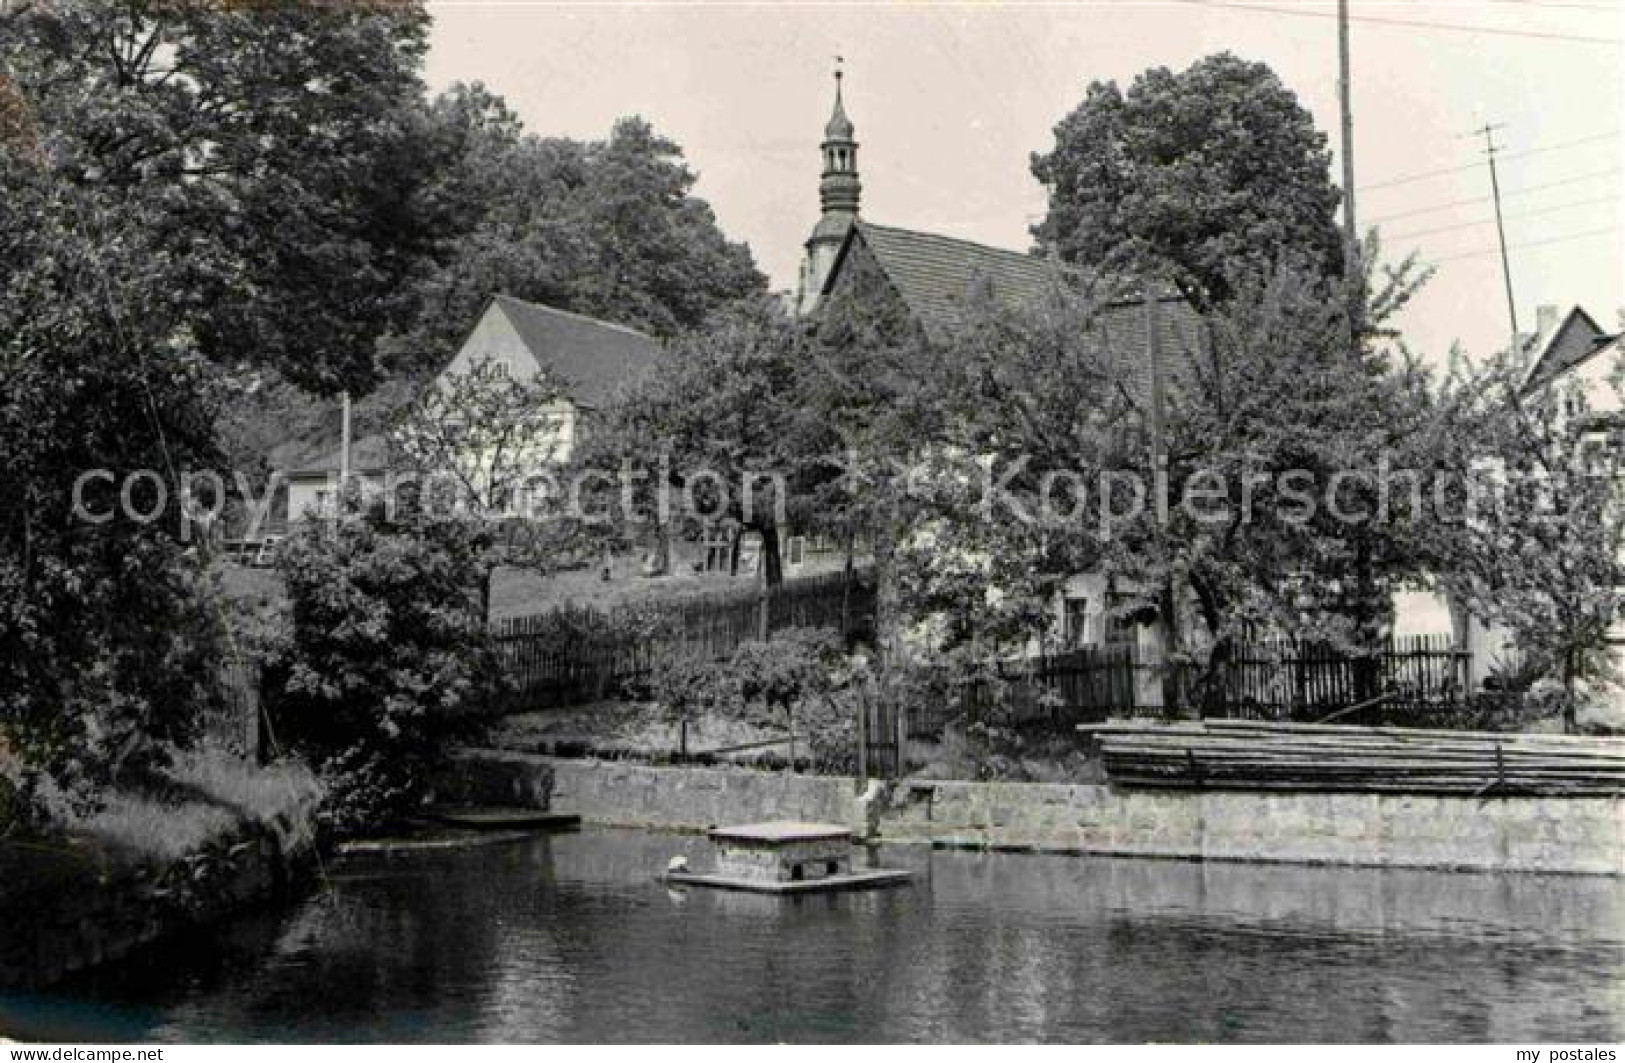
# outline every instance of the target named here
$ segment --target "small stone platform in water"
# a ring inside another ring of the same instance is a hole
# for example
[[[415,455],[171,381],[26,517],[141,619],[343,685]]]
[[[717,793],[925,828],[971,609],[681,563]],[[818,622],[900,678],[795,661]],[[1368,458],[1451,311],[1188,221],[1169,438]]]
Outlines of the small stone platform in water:
[[[891,869],[852,869],[851,858],[853,843],[851,831],[841,825],[793,821],[774,821],[710,830],[717,857],[714,871],[706,873],[670,869],[663,877],[667,883],[780,894],[838,891],[904,884],[913,876],[911,871]]]

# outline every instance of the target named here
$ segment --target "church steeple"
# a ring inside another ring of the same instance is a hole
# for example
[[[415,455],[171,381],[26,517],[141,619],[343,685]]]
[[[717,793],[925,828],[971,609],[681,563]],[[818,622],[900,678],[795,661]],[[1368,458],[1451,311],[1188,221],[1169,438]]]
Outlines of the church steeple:
[[[815,307],[836,255],[858,215],[861,187],[858,171],[855,127],[845,111],[842,89],[844,73],[837,58],[834,108],[826,125],[821,146],[823,166],[819,184],[821,218],[807,241],[797,305],[800,313],[810,313]]]
[[[854,138],[855,128],[845,111],[842,90],[843,72],[838,65],[835,72],[836,90],[833,112],[825,128],[822,146],[824,165],[820,185],[821,208],[825,214],[840,213],[856,216],[858,209],[861,189],[857,166],[857,143]]]

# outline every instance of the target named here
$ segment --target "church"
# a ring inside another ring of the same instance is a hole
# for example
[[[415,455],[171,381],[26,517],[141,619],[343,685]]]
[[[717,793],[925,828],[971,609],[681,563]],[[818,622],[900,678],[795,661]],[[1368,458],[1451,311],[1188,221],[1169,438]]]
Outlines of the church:
[[[823,133],[819,194],[821,214],[808,239],[792,304],[797,315],[809,319],[850,293],[892,302],[919,326],[928,341],[949,336],[973,293],[1016,306],[1038,304],[1064,280],[1060,264],[1031,254],[932,233],[877,224],[862,217],[857,132],[845,109],[841,72],[837,71],[834,107]],[[1201,318],[1178,292],[1167,287],[1148,300],[1139,292],[1108,303],[1096,323],[1107,337],[1122,390],[1149,411],[1153,396],[1153,360],[1159,357],[1171,382],[1183,375],[1179,368],[1201,348]],[[1120,618],[1126,604],[1135,597],[1132,588],[1118,586],[1098,572],[1075,575],[1055,601],[1049,652],[1105,644],[1137,643],[1143,655],[1157,653],[1163,636],[1155,624],[1137,625]]]
[[[860,216],[861,186],[855,125],[846,113],[841,72],[837,70],[834,108],[823,132],[819,195],[821,214],[808,239],[792,303],[798,316],[811,317],[837,296],[853,289],[894,298],[930,339],[941,338],[951,329],[972,292],[988,293],[1012,306],[1038,302],[1057,282],[1061,266],[1035,255],[927,232],[877,224]],[[1150,398],[1149,331],[1155,322],[1162,352],[1174,363],[1199,347],[1200,320],[1177,290],[1161,290],[1151,304],[1136,294],[1107,305],[1100,324],[1111,336],[1131,392]]]

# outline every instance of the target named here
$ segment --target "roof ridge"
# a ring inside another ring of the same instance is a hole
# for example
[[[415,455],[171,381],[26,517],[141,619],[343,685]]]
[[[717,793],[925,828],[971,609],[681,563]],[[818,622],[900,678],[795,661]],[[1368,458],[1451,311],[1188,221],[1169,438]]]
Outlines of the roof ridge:
[[[854,228],[871,230],[913,238],[923,238],[1001,256],[1013,263],[1043,271],[1053,276],[1074,278],[1088,276],[1088,270],[1075,264],[1055,261],[1049,258],[982,243],[964,238],[915,229],[884,225],[859,218],[854,221]],[[1103,280],[1108,290],[1121,283],[1122,289],[1104,298],[1104,306],[1115,307],[1144,304],[1146,292],[1134,282],[1120,276],[1114,279],[1102,274],[1095,280]],[[1187,301],[1178,289],[1170,285],[1160,289],[1155,296],[1158,303],[1179,303]],[[887,264],[880,262],[883,271]]]
[[[853,223],[857,226],[892,233],[898,233],[952,243],[979,250],[991,252],[1041,266],[1051,265],[1048,260],[1030,253],[980,242],[961,237],[951,236],[924,230],[879,224],[860,217]]]
[[[566,310],[530,300],[523,299],[504,292],[499,292],[492,295],[492,301],[515,304],[527,310],[533,310],[568,318],[588,324],[623,332],[659,344],[659,340],[647,333],[627,325],[598,318],[578,312]]]

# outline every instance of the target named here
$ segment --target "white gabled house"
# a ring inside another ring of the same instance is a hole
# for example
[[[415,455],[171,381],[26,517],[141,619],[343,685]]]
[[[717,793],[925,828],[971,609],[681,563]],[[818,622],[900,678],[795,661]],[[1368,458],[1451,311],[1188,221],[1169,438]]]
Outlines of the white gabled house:
[[[585,415],[607,403],[621,385],[657,368],[665,350],[659,341],[634,329],[498,293],[488,300],[457,351],[430,386],[442,386],[448,379],[484,366],[524,382],[545,371],[560,384],[563,395],[538,413],[552,428],[536,445],[550,463],[567,463],[577,447]],[[332,516],[336,511],[343,455],[335,448],[314,461],[287,470],[287,514],[290,519]],[[382,491],[389,475],[398,463],[385,436],[365,436],[352,445],[349,464],[351,479],[360,483],[363,493]]]

